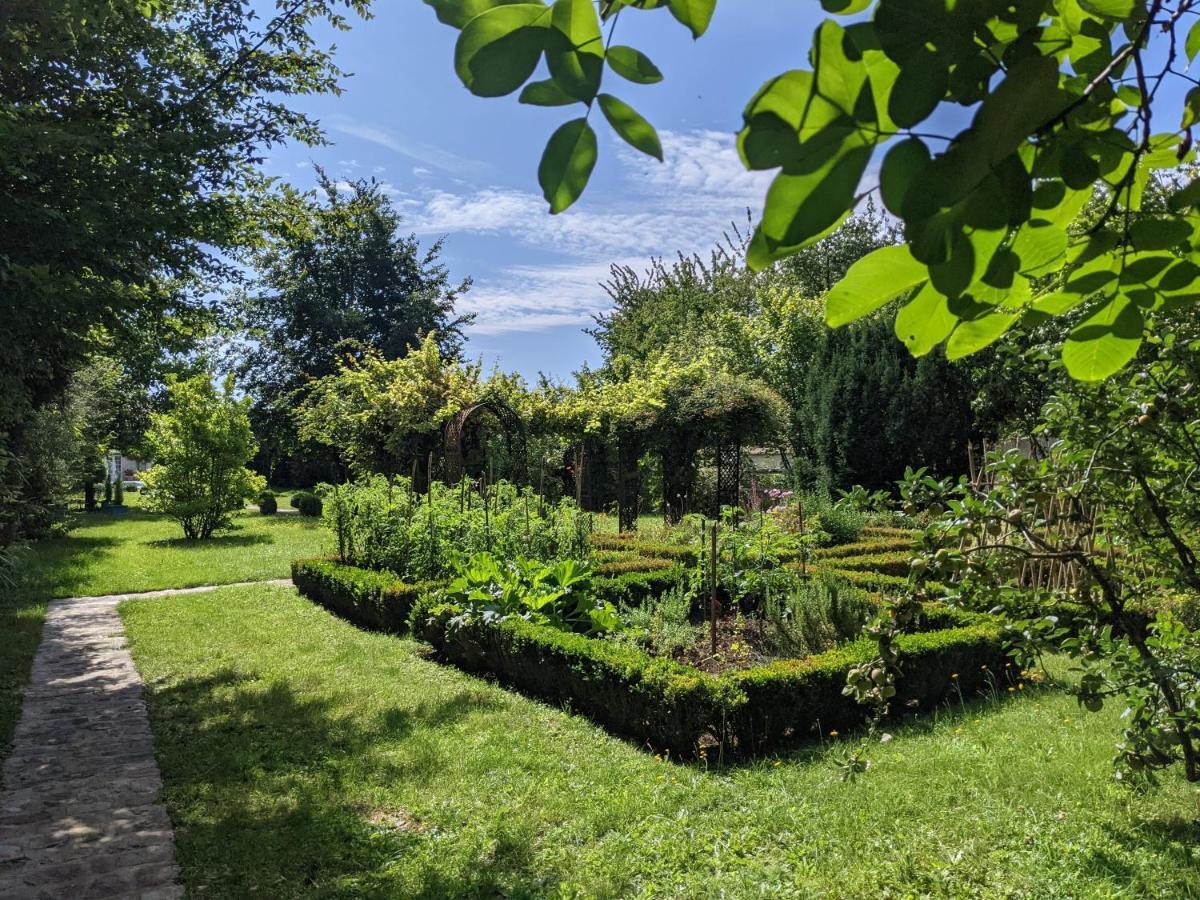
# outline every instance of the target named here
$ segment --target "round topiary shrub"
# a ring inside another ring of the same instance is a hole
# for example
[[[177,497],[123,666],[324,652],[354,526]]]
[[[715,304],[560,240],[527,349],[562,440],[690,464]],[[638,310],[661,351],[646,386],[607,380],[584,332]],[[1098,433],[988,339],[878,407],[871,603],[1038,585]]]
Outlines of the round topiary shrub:
[[[260,513],[264,515],[273,515],[277,512],[278,504],[275,496],[269,492],[263,492],[258,499],[258,505]]]
[[[301,492],[294,496],[291,501],[294,508],[298,510],[301,515],[312,517],[319,517],[322,513],[323,504],[321,500],[314,494],[307,492]]]

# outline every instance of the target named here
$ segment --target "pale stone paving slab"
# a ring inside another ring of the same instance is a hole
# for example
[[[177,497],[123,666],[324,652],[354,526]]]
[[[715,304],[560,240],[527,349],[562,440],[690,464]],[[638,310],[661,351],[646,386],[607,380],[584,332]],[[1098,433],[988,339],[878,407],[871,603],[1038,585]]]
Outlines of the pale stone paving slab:
[[[158,797],[162,786],[140,678],[127,647],[117,605],[124,600],[203,592],[237,584],[53,601],[48,608],[41,644],[33,665],[10,755],[4,764],[0,811],[0,898],[15,900],[118,898],[161,900],[182,897],[171,822]],[[239,583],[288,585],[286,580]]]

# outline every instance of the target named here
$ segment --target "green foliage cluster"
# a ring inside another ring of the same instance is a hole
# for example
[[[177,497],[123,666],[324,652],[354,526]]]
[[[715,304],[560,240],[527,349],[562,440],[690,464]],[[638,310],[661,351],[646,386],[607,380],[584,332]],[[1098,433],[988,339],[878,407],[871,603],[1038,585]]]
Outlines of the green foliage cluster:
[[[591,589],[592,573],[588,566],[569,558],[549,565],[520,556],[500,561],[491,552],[457,556],[449,583],[439,595],[442,601],[455,611],[448,627],[457,628],[474,621],[494,624],[510,617],[517,617],[533,623],[597,636],[618,628],[621,622],[612,604],[596,599]]]
[[[1200,595],[1196,523],[1200,509],[1190,482],[1199,460],[1200,430],[1195,389],[1200,367],[1194,322],[1187,318],[1174,324],[1166,338],[1147,347],[1130,371],[1104,385],[1068,385],[1046,405],[1044,431],[1054,440],[1040,459],[1012,451],[992,455],[987,483],[946,485],[945,513],[925,530],[921,555],[912,561],[918,576],[948,581],[965,601],[1004,612],[1026,663],[1049,651],[1066,651],[1078,664],[1077,694],[1083,707],[1095,711],[1112,699],[1127,705],[1125,732],[1117,754],[1119,776],[1137,781],[1180,762],[1188,781],[1200,781],[1200,636],[1176,598]],[[1071,566],[1071,591],[1039,573],[1051,567]]]
[[[57,450],[53,455],[55,470],[26,480],[19,474],[37,469],[46,449],[70,447],[64,415],[73,376],[98,354],[121,358],[135,369],[154,369],[167,351],[191,348],[213,319],[212,289],[238,276],[230,260],[255,239],[259,197],[268,184],[258,167],[265,149],[289,141],[312,144],[320,140],[316,123],[290,105],[297,95],[336,91],[341,75],[326,46],[311,34],[319,27],[345,28],[348,15],[366,14],[366,0],[329,0],[281,5],[270,16],[251,16],[241,2],[180,0],[130,3],[105,0],[40,0],[6,3],[0,22],[0,136],[0,204],[6,212],[0,235],[0,277],[5,335],[5,363],[0,377],[0,544],[43,529],[47,510],[80,485],[91,484],[96,439],[109,429],[86,425],[78,460]],[[136,396],[130,392],[107,397],[109,404]],[[61,470],[86,468],[61,483]]]
[[[317,518],[322,515],[323,505],[321,498],[312,492],[303,491],[297,493],[290,498],[290,505],[303,516]]]
[[[269,491],[264,491],[259,495],[257,504],[259,508],[260,514],[267,516],[275,515],[278,510],[278,502],[274,494]]]
[[[1019,322],[1031,326],[1064,316],[1063,365],[1078,380],[1101,380],[1127,364],[1163,315],[1194,303],[1200,271],[1194,260],[1200,185],[1171,171],[1193,160],[1192,136],[1200,95],[1180,65],[1200,52],[1193,0],[1039,0],[961,4],[935,0],[826,0],[822,7],[836,17],[821,21],[811,39],[808,65],[769,79],[747,103],[737,144],[743,163],[751,170],[776,172],[746,256],[751,268],[763,269],[814,244],[848,218],[864,195],[877,190],[882,203],[902,223],[905,244],[881,247],[857,262],[828,293],[826,319],[841,326],[898,301],[894,333],[919,357],[942,344],[952,360],[990,346]],[[430,0],[442,21],[459,29],[455,68],[468,89],[480,96],[503,96],[523,86],[544,57],[552,77],[525,87],[522,100],[543,105],[599,104],[618,133],[641,151],[662,156],[651,125],[635,113],[615,118],[599,92],[606,68],[633,81],[658,81],[662,75],[649,64],[624,65],[645,55],[630,46],[608,55],[619,18],[665,7],[697,38],[708,28],[717,0],[519,3]],[[585,116],[566,123],[549,139],[538,174],[552,213],[568,207],[584,189],[596,160],[596,138]],[[1160,89],[1166,82],[1187,91],[1164,132]],[[1085,231],[1068,227],[1098,192],[1103,208]],[[1144,203],[1154,184],[1166,185],[1166,204]],[[863,184],[875,160],[879,185]]]
[[[423,472],[444,423],[456,413],[480,399],[481,390],[478,366],[466,366],[442,355],[435,335],[428,335],[407,356],[389,360],[373,349],[339,362],[337,372],[319,379],[309,386],[306,399],[296,413],[301,439],[334,449],[356,473],[406,474],[415,464]]]
[[[696,643],[701,628],[692,622],[694,599],[690,590],[680,583],[658,596],[622,606],[619,612],[623,627],[612,636],[614,640],[631,643],[646,650],[651,656],[678,657]]]
[[[834,575],[818,574],[811,579],[795,581],[789,591],[768,596],[764,605],[763,616],[769,627],[770,638],[781,656],[801,658],[818,654],[860,636],[866,623],[877,610],[878,604],[865,592],[854,588]]]
[[[882,313],[832,332],[824,325],[822,297],[856,260],[899,239],[877,208],[870,204],[831,234],[770,271],[754,272],[744,266],[745,247],[735,242],[714,252],[709,262],[683,256],[671,264],[656,260],[643,276],[626,267],[614,267],[607,288],[614,305],[592,331],[614,372],[629,366],[624,357],[643,365],[660,356],[683,361],[703,354],[753,382],[761,382],[778,394],[784,404],[775,435],[746,433],[743,443],[779,444],[787,454],[793,482],[824,489],[855,484],[890,489],[907,463],[917,461],[939,472],[955,473],[966,469],[966,446],[1023,410],[1020,404],[974,403],[985,376],[996,382],[994,394],[1011,397],[1022,378],[1008,370],[1003,383],[993,353],[953,367],[940,352],[916,360],[905,351]]]
[[[156,463],[145,475],[147,507],[179,521],[188,540],[209,539],[213,532],[230,524],[230,514],[263,491],[266,481],[244,467],[257,450],[247,415],[250,400],[235,398],[232,378],[227,378],[219,392],[210,375],[202,374],[186,380],[172,380],[168,383],[169,411],[153,414],[147,439]]]
[[[464,481],[451,487],[436,481],[424,495],[417,492],[408,478],[389,479],[377,476],[326,490],[325,519],[337,537],[340,559],[368,567],[391,571],[408,580],[415,582],[447,577],[454,569],[454,559],[460,554],[491,553],[506,559],[525,557],[549,562],[587,559],[590,518],[567,499],[556,505],[547,505],[528,487],[520,489],[503,481],[478,490]]]
[[[245,343],[237,368],[240,384],[257,399],[250,415],[261,447],[258,463],[267,474],[281,483],[304,483],[324,467],[317,481],[333,478],[327,461],[334,454],[327,448],[323,458],[311,444],[302,448],[293,410],[307,396],[309,382],[337,374],[342,363],[372,351],[384,360],[397,360],[421,345],[423,336],[433,334],[443,357],[457,359],[462,345],[462,329],[472,317],[455,315],[454,306],[470,283],[453,284],[441,257],[441,241],[422,249],[415,237],[400,235],[402,220],[378,181],[336,181],[317,169],[318,189],[307,194],[285,186],[266,203],[266,234],[250,255],[255,281],[235,299],[241,325],[252,340]]]

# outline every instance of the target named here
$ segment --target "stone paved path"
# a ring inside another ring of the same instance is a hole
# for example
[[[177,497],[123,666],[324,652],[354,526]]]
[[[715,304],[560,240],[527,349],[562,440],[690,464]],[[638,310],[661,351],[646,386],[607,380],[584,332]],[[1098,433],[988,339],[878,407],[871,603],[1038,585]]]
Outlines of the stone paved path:
[[[42,643],[35,658],[10,756],[5,763],[0,798],[0,898],[7,900],[119,898],[146,900],[181,897],[172,826],[158,795],[162,785],[143,696],[143,685],[127,647],[117,605],[124,600],[217,590],[216,586],[54,601],[47,611]],[[291,584],[283,580],[260,583]]]

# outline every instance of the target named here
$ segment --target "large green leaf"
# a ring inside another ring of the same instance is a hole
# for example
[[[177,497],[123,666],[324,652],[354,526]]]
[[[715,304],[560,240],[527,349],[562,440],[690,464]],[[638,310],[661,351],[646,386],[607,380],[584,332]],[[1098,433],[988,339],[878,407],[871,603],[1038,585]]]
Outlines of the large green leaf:
[[[788,174],[806,174],[823,168],[842,150],[843,144],[860,146],[880,139],[875,115],[874,96],[861,60],[847,55],[848,33],[833,21],[826,21],[816,30],[811,55],[815,71],[791,70],[764,84],[749,102],[743,114],[745,124],[738,137],[739,151],[747,167],[754,169],[782,168]]]
[[[898,312],[894,324],[895,333],[915,357],[923,356],[949,336],[959,320],[949,309],[947,298],[936,291],[930,283],[926,283]]]
[[[946,351],[948,360],[956,360],[965,357],[989,346],[1001,337],[1019,319],[1019,313],[997,311],[971,321],[960,322],[954,330],[947,342]]]
[[[1087,11],[1100,16],[1116,19],[1127,19],[1132,13],[1136,4],[1136,0],[1079,0],[1079,5]]]
[[[751,268],[760,269],[818,240],[830,232],[846,219],[853,207],[857,189],[871,157],[873,146],[854,139],[829,157],[825,164],[810,173],[792,175],[785,171],[776,176],[768,191],[761,220],[747,254],[747,261]]]
[[[438,19],[443,23],[459,29],[463,28],[472,18],[487,10],[497,6],[519,3],[524,0],[423,0],[426,4],[434,8]]]
[[[859,13],[867,9],[874,0],[821,0],[822,7],[828,12],[838,15],[851,15]]]
[[[1028,223],[1020,228],[1011,246],[1011,250],[1020,259],[1018,270],[1027,276],[1033,276],[1045,274],[1050,270],[1059,266],[1065,261],[1068,239],[1066,230],[1057,226],[1048,224],[1038,225]]]
[[[1188,58],[1189,62],[1194,61],[1198,53],[1200,53],[1200,18],[1191,25],[1187,34],[1185,44],[1185,51]]]
[[[494,7],[472,18],[460,33],[455,50],[455,67],[460,78],[473,94],[488,97],[506,95],[520,87],[533,73],[545,48],[550,20],[550,8],[541,4],[521,3]]]
[[[716,0],[669,0],[668,5],[673,16],[681,23],[690,29],[694,38],[699,38],[707,29],[715,9]]]
[[[604,60],[604,49],[600,23],[595,5],[589,0],[555,0],[552,10],[551,25],[546,52],[547,63],[552,76],[562,89],[580,101],[589,102],[595,97],[601,83]]]
[[[663,80],[663,74],[646,55],[632,47],[621,45],[609,47],[606,56],[608,64],[617,74],[635,83],[642,84],[650,84],[657,83]]]
[[[918,175],[930,163],[930,154],[926,145],[920,138],[912,137],[894,144],[885,155],[880,172],[880,194],[885,207],[898,216],[903,204],[904,197]]]
[[[911,128],[923,121],[929,116],[946,95],[948,81],[948,69],[942,58],[932,52],[926,51],[916,55],[901,68],[889,96],[888,111],[891,119],[899,128]]]
[[[615,131],[629,144],[640,151],[661,161],[663,157],[662,147],[656,131],[648,121],[624,102],[609,94],[600,94],[597,99],[604,115]]]
[[[597,158],[597,142],[595,133],[584,117],[567,122],[554,132],[547,144],[538,169],[539,182],[552,213],[561,212],[573,204],[585,188]]]
[[[1010,67],[1006,77],[984,100],[974,118],[971,129],[942,156],[938,157],[927,184],[930,194],[929,202],[947,208],[962,199],[999,168],[1004,161],[1018,150],[1029,136],[1055,117],[1065,107],[1067,96],[1058,88],[1059,70],[1054,58],[1036,55],[1022,57]]]
[[[905,245],[892,245],[879,248],[855,262],[840,281],[831,288],[826,297],[826,323],[834,328],[856,320],[880,308],[890,301],[928,278],[928,269],[914,258]]]
[[[1099,381],[1118,371],[1134,357],[1142,341],[1144,321],[1140,309],[1127,295],[1118,292],[1091,316],[1072,330],[1063,346],[1062,358],[1070,375],[1078,381]]]
[[[1194,232],[1194,224],[1181,217],[1171,218],[1149,218],[1136,220],[1129,230],[1133,246],[1139,251],[1160,250],[1174,248],[1190,240]]]
[[[561,88],[555,80],[550,79],[540,81],[531,82],[524,87],[519,97],[519,102],[523,104],[550,107],[569,105],[579,101]]]

